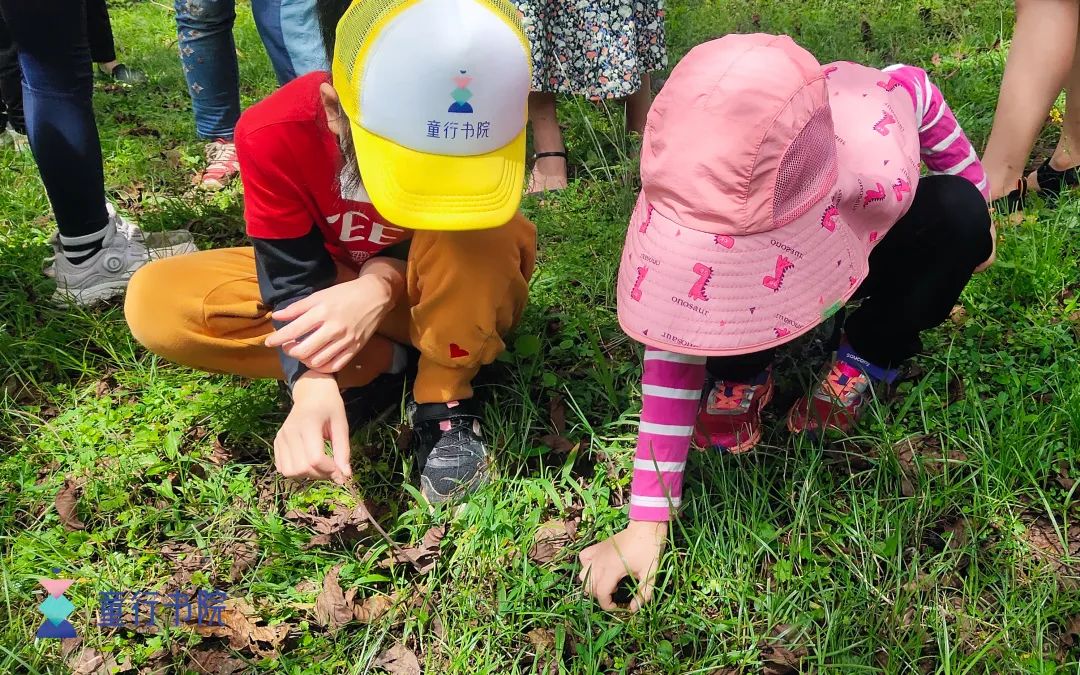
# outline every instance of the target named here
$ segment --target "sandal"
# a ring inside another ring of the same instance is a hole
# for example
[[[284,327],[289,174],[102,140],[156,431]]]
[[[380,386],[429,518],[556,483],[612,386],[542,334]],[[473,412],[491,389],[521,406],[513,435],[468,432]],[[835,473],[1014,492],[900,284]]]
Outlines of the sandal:
[[[1036,180],[1039,191],[1048,199],[1056,198],[1064,188],[1070,188],[1080,185],[1080,167],[1073,167],[1060,171],[1050,167],[1050,159],[1046,159],[1036,170]]]
[[[136,85],[141,84],[147,81],[147,75],[143,72],[129,67],[121,62],[108,71],[99,66],[98,69],[103,76],[110,79],[116,83],[127,85]]]
[[[564,150],[562,151],[554,151],[534,153],[532,157],[533,161],[533,171],[535,171],[535,160],[552,157],[561,157],[568,166],[568,152]],[[544,188],[546,189],[533,190],[528,193],[531,194],[539,194],[545,192],[550,192],[560,190],[565,188]]]

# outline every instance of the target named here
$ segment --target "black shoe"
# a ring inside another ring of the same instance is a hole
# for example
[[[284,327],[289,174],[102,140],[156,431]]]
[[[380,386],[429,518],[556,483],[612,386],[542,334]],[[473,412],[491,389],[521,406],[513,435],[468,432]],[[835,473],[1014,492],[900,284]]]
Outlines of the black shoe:
[[[99,70],[103,76],[110,79],[119,84],[130,85],[136,85],[141,84],[147,81],[147,75],[143,72],[129,67],[122,63],[115,66],[111,71],[107,71],[99,67]]]
[[[487,450],[481,436],[481,420],[476,402],[470,400],[453,403],[435,403],[417,404],[411,401],[408,408],[408,419],[413,431],[413,447],[421,473],[420,482],[421,494],[429,503],[435,504],[458,499],[488,482],[490,468]]]

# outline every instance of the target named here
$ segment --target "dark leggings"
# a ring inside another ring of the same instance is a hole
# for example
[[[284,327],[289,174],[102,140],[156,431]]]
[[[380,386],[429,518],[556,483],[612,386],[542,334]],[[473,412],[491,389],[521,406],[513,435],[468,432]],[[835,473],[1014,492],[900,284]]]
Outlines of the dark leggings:
[[[863,299],[862,304],[848,316],[844,328],[848,342],[858,354],[877,366],[891,369],[922,350],[920,332],[943,323],[977,266],[989,258],[992,251],[989,210],[983,197],[972,183],[958,176],[939,175],[924,177],[919,181],[915,198],[909,210],[891,229],[870,255],[868,277],[859,287],[854,299]],[[713,377],[735,381],[747,381],[773,363],[775,349],[735,357],[709,358],[708,368]]]
[[[17,51],[23,78],[23,103],[30,144],[62,235],[76,237],[100,231],[108,224],[100,144],[92,106],[92,72],[86,20],[85,0],[0,0],[0,12]]]

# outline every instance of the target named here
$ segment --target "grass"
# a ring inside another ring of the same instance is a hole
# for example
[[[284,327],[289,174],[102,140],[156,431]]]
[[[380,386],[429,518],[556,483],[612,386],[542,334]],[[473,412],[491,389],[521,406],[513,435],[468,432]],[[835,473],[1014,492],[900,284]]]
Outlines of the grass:
[[[359,489],[396,548],[370,528],[308,548],[313,531],[289,511],[325,515],[356,506],[358,494],[329,485],[297,486],[273,476],[269,442],[282,418],[273,384],[202,374],[160,361],[133,343],[118,307],[84,311],[51,307],[49,282],[40,272],[52,226],[48,204],[31,158],[0,150],[0,444],[1,672],[68,672],[85,648],[141,672],[203,672],[364,673],[398,642],[413,650],[428,673],[710,673],[815,671],[819,672],[1080,673],[1080,516],[1075,479],[1080,473],[1080,316],[1077,297],[1080,199],[1074,194],[1003,229],[997,264],[972,282],[961,300],[965,314],[926,335],[927,348],[894,396],[878,402],[860,436],[823,445],[789,437],[775,418],[759,451],[736,458],[695,454],[690,462],[685,513],[674,529],[656,601],[639,615],[606,614],[584,599],[576,583],[575,551],[623,527],[637,412],[639,349],[617,330],[612,279],[634,192],[634,163],[616,111],[568,100],[560,109],[580,178],[570,190],[524,207],[540,228],[540,261],[527,314],[485,391],[488,430],[501,477],[455,516],[431,515],[416,505],[412,463],[395,451],[395,419],[369,429],[355,461]],[[988,133],[1011,22],[1011,5],[989,0],[913,0],[857,4],[850,0],[762,2],[670,2],[669,29],[673,61],[699,41],[733,31],[790,32],[822,60],[851,59],[879,65],[898,59],[927,67],[979,146]],[[192,191],[189,180],[200,156],[179,66],[171,15],[161,3],[114,3],[113,18],[123,59],[152,73],[150,86],[132,91],[99,85],[95,98],[110,196],[147,229],[190,228],[203,248],[243,242],[239,188],[209,196]],[[230,641],[170,628],[155,632],[98,628],[99,591],[222,588],[243,601],[261,631],[284,639]],[[66,655],[54,640],[34,640],[43,594],[36,580],[55,567],[77,583],[68,592],[82,644]],[[391,612],[332,632],[316,617],[315,604],[327,572],[337,567],[343,589],[355,589],[356,602],[396,597]],[[248,11],[240,10],[237,33],[245,105],[270,92],[274,81]],[[450,525],[430,572],[379,564],[401,548],[417,543],[435,525]],[[784,353],[785,400],[809,382],[821,360],[820,339]],[[548,520],[577,522],[576,538],[545,564],[533,548],[535,532]],[[53,502],[68,483],[78,485],[76,513],[86,529],[65,529]],[[549,451],[538,439],[555,433],[570,440]]]

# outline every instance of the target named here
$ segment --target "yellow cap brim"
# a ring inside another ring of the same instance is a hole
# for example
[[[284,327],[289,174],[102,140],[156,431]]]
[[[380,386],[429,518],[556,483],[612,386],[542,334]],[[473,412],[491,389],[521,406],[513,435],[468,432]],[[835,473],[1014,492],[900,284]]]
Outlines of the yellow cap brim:
[[[351,124],[363,184],[376,209],[393,224],[405,228],[425,230],[472,230],[498,227],[510,221],[520,205],[524,179],[525,131],[506,146],[488,154],[471,156],[450,156],[429,154],[409,149]]]

